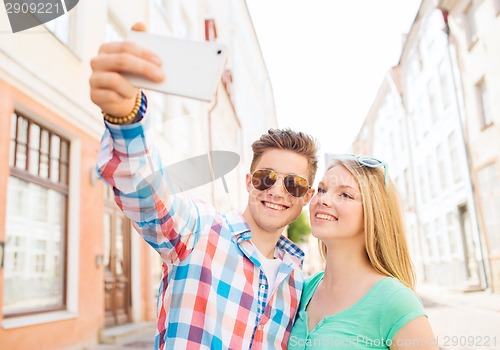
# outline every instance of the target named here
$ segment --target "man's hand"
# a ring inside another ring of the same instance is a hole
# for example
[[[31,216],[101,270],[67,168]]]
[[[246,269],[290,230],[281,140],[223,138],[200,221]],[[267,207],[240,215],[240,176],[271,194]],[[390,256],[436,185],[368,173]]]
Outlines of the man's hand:
[[[120,117],[127,116],[132,110],[135,104],[136,97],[138,90],[123,77],[120,73],[132,73],[149,79],[155,82],[161,82],[166,78],[160,67],[162,63],[160,58],[150,51],[130,42],[112,42],[101,45],[98,55],[91,60],[92,74],[90,78],[90,85],[91,89],[90,93],[92,101],[105,112],[116,117]],[[146,31],[145,25],[137,23],[132,28],[132,30],[141,31]]]

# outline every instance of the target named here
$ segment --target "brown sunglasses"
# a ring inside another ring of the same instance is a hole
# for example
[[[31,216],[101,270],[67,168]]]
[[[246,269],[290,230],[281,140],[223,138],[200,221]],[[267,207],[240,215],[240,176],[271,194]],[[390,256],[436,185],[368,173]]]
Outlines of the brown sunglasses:
[[[283,185],[287,192],[294,197],[298,198],[302,197],[307,193],[310,188],[309,184],[307,179],[299,175],[295,174],[288,174],[283,177]],[[273,170],[269,169],[257,169],[251,174],[253,187],[258,190],[264,191],[272,187],[276,183],[279,178],[278,173]]]

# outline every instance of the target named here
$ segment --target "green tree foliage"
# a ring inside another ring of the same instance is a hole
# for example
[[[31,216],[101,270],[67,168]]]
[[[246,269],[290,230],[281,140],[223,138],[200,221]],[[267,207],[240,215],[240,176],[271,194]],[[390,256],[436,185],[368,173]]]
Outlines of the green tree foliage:
[[[309,218],[305,211],[302,211],[298,218],[288,226],[288,238],[296,243],[305,242],[307,241],[309,236],[311,232],[311,228],[309,222]]]

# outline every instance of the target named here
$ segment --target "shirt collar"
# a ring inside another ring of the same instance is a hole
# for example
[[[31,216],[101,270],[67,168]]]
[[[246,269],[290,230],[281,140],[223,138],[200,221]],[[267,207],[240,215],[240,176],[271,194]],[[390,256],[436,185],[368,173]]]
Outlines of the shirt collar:
[[[276,245],[276,250],[275,254],[286,263],[302,266],[305,254],[300,247],[285,236],[280,236]],[[236,211],[232,211],[225,214],[227,222],[232,232],[233,238],[238,244],[251,240],[252,234],[248,225],[242,214]]]

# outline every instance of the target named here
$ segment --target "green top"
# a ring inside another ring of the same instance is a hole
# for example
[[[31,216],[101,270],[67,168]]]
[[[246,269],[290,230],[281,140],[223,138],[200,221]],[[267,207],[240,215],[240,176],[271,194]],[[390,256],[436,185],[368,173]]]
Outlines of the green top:
[[[384,278],[379,281],[356,303],[350,307],[335,314],[324,318],[309,332],[308,327],[308,317],[306,309],[318,285],[323,278],[324,272],[320,272],[306,280],[297,317],[288,342],[288,349],[292,350],[312,348],[317,349],[348,349],[352,350],[377,349],[388,349],[392,339],[401,328],[412,320],[425,314],[421,300],[413,291],[398,280],[390,277]]]

